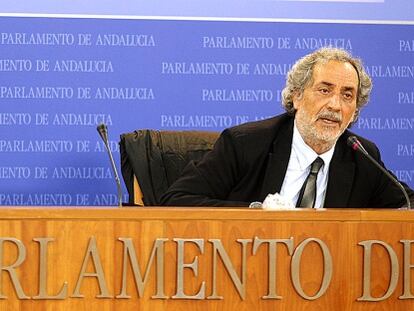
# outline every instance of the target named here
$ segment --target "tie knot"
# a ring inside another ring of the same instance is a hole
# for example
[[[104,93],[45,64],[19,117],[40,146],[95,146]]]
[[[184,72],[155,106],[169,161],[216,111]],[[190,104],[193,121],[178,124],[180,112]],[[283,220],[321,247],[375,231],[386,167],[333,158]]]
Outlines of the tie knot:
[[[311,165],[310,173],[313,174],[317,175],[320,169],[324,163],[324,161],[319,157],[317,157],[313,163]]]

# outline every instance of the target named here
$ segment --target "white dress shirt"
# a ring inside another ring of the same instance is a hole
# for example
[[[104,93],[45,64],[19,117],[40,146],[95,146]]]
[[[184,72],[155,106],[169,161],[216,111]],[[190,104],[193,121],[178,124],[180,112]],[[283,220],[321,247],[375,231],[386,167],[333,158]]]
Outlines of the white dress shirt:
[[[325,162],[319,171],[317,178],[317,195],[315,204],[315,208],[323,208],[325,197],[328,179],[329,166],[334,152],[334,145],[331,149],[324,153],[319,155],[310,147],[305,143],[298,130],[295,121],[293,133],[292,147],[286,174],[281,188],[280,195],[285,198],[290,199],[295,206],[299,196],[300,190],[310,171],[310,167],[313,162],[318,156]]]

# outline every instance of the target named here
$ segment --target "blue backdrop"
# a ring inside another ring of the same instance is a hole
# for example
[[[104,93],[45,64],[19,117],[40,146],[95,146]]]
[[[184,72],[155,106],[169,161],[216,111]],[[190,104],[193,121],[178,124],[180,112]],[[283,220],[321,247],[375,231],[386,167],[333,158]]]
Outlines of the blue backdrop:
[[[249,5],[257,4],[249,13],[249,6],[237,12],[238,16],[251,19],[229,19],[208,20],[200,17],[219,16],[235,5],[234,1],[225,2],[221,11],[214,5],[207,6],[204,14],[199,14],[200,8],[189,7],[180,14],[187,18],[179,20],[175,9],[160,8],[157,14],[154,2],[139,13],[137,1],[110,12],[111,1],[85,7],[75,6],[76,1],[69,2],[65,12],[50,5],[54,1],[37,1],[37,8],[19,8],[20,2],[13,4],[1,4],[3,15],[0,20],[0,205],[117,205],[116,189],[107,155],[95,127],[103,121],[107,124],[115,161],[119,163],[118,135],[138,128],[219,130],[234,125],[282,113],[280,94],[285,82],[285,76],[291,65],[300,57],[319,47],[329,45],[344,48],[361,57],[374,82],[374,88],[370,102],[352,129],[377,143],[382,151],[384,163],[402,180],[414,187],[414,34],[412,10],[406,10],[407,1],[395,1],[394,7],[387,1],[358,1],[358,5],[349,3],[354,1],[329,1],[322,3],[283,1],[249,1]],[[110,13],[125,16],[75,16],[70,14],[106,14]],[[270,14],[265,8],[277,6],[279,10]],[[319,20],[296,20],[299,11],[305,19],[314,18]],[[38,15],[63,12],[67,15]],[[159,15],[158,18],[142,18],[146,15]],[[357,21],[348,21],[354,14]],[[334,24],[333,18],[342,19]]]

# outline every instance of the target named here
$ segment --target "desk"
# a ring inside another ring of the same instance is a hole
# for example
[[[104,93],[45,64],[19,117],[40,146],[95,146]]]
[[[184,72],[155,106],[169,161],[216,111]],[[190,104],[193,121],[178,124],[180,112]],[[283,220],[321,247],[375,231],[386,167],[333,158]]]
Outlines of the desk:
[[[398,210],[365,210],[343,209],[268,211],[233,208],[133,208],[1,207],[0,212],[0,310],[89,310],[157,310],[221,310],[307,310],[414,310],[412,271],[414,264],[412,245],[414,238],[414,212]]]

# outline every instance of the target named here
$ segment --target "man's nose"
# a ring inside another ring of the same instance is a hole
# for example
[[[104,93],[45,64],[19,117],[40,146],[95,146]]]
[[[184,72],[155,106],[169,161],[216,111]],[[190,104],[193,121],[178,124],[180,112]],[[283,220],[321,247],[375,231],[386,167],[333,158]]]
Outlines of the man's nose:
[[[341,99],[340,94],[333,94],[329,99],[328,104],[327,102],[327,107],[333,110],[340,110],[341,106]]]

